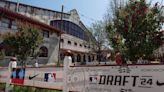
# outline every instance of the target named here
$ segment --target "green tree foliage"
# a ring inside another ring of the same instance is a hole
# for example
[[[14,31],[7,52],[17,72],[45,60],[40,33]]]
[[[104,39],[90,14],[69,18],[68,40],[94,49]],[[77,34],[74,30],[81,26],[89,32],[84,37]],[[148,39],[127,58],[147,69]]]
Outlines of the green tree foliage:
[[[13,33],[7,33],[5,34],[3,42],[5,46],[9,47],[11,52],[11,55],[13,55],[17,56],[19,61],[21,61],[22,64],[26,64],[25,63],[24,61],[28,58],[27,57],[32,55],[33,54],[35,49],[42,43],[43,39],[42,35],[40,33],[41,31],[35,28],[33,28],[25,26],[20,26],[22,27],[19,27],[17,32]]]
[[[161,44],[161,36],[159,31],[161,30],[162,22],[161,22],[164,18],[162,15],[162,12],[163,6],[161,6],[157,3],[153,6],[152,7],[149,3],[148,5],[145,0],[129,0],[125,6],[117,8],[115,11],[113,19],[108,24],[106,28],[107,28],[107,32],[109,36],[109,38],[108,38],[112,44],[112,47],[116,50],[117,50],[121,51],[124,55],[132,60],[135,60],[139,58],[139,57],[143,57],[146,59],[148,59],[152,57],[152,54],[154,50],[158,48]]]

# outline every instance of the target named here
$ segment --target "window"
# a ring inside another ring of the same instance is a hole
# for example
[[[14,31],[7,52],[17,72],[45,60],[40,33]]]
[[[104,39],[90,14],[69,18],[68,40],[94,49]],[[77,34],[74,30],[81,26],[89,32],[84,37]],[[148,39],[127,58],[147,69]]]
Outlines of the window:
[[[16,30],[17,28],[17,26],[16,21],[5,18],[3,18],[2,17],[0,26],[6,28],[10,28]]]
[[[47,48],[43,46],[43,47],[40,48],[40,53],[39,57],[48,57],[48,49]]]
[[[23,12],[24,14],[26,11],[26,7],[22,5],[19,5],[20,9],[19,7],[19,12]]]
[[[74,55],[70,56],[72,57],[72,63],[76,62],[75,61],[75,56]]]
[[[61,13],[56,13],[56,17],[59,18],[61,17]]]
[[[11,29],[17,30],[15,29],[17,29],[17,25],[15,21],[12,21]]]
[[[9,28],[10,24],[10,20],[6,18],[2,18],[1,21],[1,25],[0,26],[5,28]]]
[[[43,33],[43,37],[48,38],[49,38],[49,31],[45,31],[44,29]]]
[[[79,53],[77,56],[77,62],[81,62],[81,57]]]
[[[91,56],[88,56],[88,62],[91,62]]]
[[[65,14],[63,14],[64,16],[63,17],[67,19],[69,18],[69,15]]]
[[[94,56],[92,56],[92,61],[94,61]]]
[[[82,47],[82,44],[78,45],[81,47]]]
[[[68,41],[68,44],[71,45],[71,41]]]
[[[77,46],[77,44],[78,43],[74,42],[74,45]]]
[[[64,20],[60,21],[62,20],[53,20],[55,21],[51,21],[50,25],[51,23],[51,25],[56,27],[60,29],[61,29],[61,25],[63,25],[62,28],[62,30],[66,32],[68,34],[72,35],[81,39],[86,40],[87,39],[87,35],[86,37],[84,30],[79,26],[69,21]],[[59,13],[58,15],[60,16]]]
[[[64,39],[61,39],[60,42],[63,43],[64,43]]]

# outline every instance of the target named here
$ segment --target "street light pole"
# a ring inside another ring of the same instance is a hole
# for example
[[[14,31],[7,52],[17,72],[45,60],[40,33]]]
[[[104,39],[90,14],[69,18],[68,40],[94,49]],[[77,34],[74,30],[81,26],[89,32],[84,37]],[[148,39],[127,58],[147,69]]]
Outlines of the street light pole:
[[[57,65],[59,65],[60,59],[60,48],[61,48],[60,44],[61,38],[61,33],[59,36],[59,44],[58,57],[58,61]],[[63,20],[62,22],[63,18],[63,14],[64,6],[62,4],[61,15],[61,26],[60,30],[64,29],[63,28]]]
[[[19,12],[19,1],[17,0],[16,11],[17,12]]]

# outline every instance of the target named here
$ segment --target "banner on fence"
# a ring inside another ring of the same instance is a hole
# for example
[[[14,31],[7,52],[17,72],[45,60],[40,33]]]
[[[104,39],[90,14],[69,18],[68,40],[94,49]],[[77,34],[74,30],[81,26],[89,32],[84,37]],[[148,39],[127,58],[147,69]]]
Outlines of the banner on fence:
[[[64,77],[65,78],[67,79],[67,86],[69,91],[88,92],[163,92],[164,88],[164,65],[130,65],[128,66],[94,66],[88,67],[90,66],[84,67],[70,67],[67,72],[67,76]],[[44,68],[26,68],[26,70],[24,80],[24,85],[32,86],[37,87],[55,89],[61,89],[63,88],[63,68],[61,67],[48,67]],[[4,69],[0,71],[0,82],[5,82],[8,75],[6,74],[7,70]]]
[[[131,66],[116,66],[92,67],[75,67],[70,69],[68,73],[68,79],[69,89],[72,90],[83,92],[163,92],[164,88],[164,69],[163,65],[140,65],[133,65]]]
[[[17,69],[16,68],[12,69],[11,76],[11,83],[20,84],[24,84],[25,70],[25,68],[21,68]]]

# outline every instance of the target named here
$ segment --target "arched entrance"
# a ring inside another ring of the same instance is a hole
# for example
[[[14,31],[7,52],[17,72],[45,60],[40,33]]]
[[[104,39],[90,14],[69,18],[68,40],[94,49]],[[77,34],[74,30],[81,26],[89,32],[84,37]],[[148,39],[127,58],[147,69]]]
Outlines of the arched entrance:
[[[44,46],[43,45],[40,49],[40,53],[39,57],[48,57],[48,49]]]

